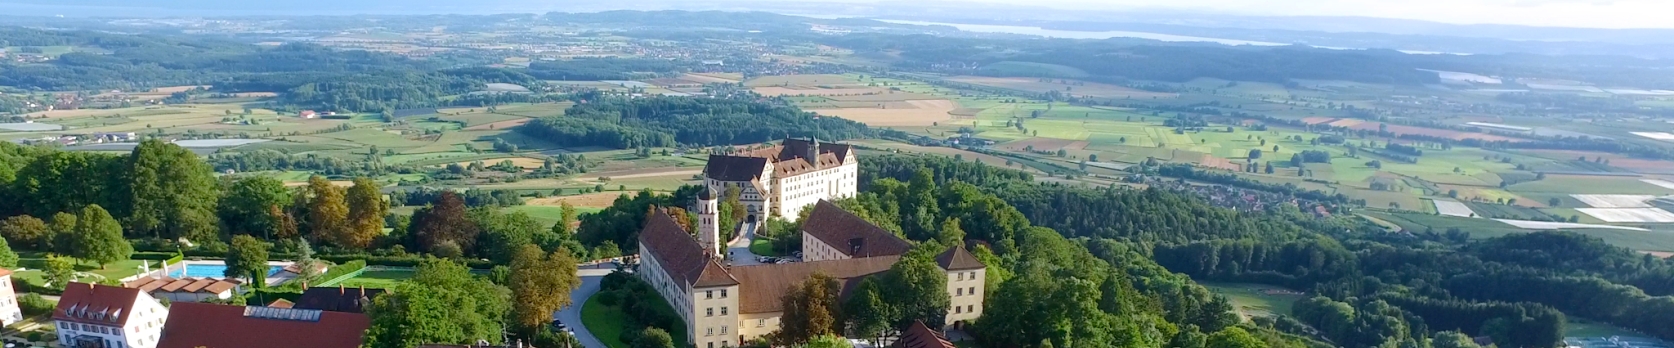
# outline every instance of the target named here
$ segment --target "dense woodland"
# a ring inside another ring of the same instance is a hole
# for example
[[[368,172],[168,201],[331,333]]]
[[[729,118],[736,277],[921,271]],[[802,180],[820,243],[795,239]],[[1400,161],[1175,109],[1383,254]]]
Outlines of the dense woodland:
[[[834,117],[822,118],[796,108],[752,101],[708,98],[678,97],[657,97],[629,98],[601,96],[586,103],[578,104],[566,110],[563,116],[542,118],[519,127],[517,131],[565,146],[601,146],[617,148],[736,145],[761,143],[792,137],[814,136],[820,139],[841,140],[865,137],[873,133],[863,124]]]
[[[1604,321],[1666,339],[1674,336],[1674,298],[1668,297],[1674,274],[1674,263],[1610,245],[1598,239],[1565,232],[1537,232],[1476,241],[1466,240],[1469,231],[1396,235],[1350,220],[1318,219],[1293,207],[1275,207],[1264,213],[1244,214],[1210,206],[1196,198],[1155,190],[1090,189],[974,177],[983,171],[949,171],[968,174],[937,179],[947,181],[983,181],[991,183],[979,187],[955,183],[976,192],[991,192],[1028,221],[1084,242],[1106,241],[1141,250],[1159,265],[1196,279],[1261,283],[1306,290],[1319,305],[1298,305],[1293,318],[1318,330],[1312,337],[1345,346],[1424,345],[1421,339],[1447,330],[1492,337],[1499,346],[1533,347],[1558,345],[1566,315]],[[890,178],[913,178],[907,163],[925,160],[889,157],[867,161],[873,175]],[[1009,224],[986,221],[964,227],[971,239],[1007,233]],[[903,231],[923,223],[915,213],[899,217]],[[999,252],[1007,247],[1003,240],[992,243]]]

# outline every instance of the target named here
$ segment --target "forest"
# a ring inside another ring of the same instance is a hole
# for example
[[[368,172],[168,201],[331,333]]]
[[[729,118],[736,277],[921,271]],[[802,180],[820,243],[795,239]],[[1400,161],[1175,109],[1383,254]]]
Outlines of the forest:
[[[873,132],[862,123],[831,117],[822,118],[795,108],[753,101],[739,100],[665,96],[634,98],[600,96],[597,100],[577,104],[566,110],[563,116],[538,119],[516,129],[524,134],[548,140],[563,146],[598,146],[621,149],[646,147],[705,146],[754,144],[787,138],[812,136],[826,140],[843,140],[869,136]]]
[[[1093,189],[983,177],[983,171],[941,171],[954,175],[936,180],[977,192],[990,192],[1015,213],[982,213],[989,216],[1012,216],[1080,241],[1105,241],[1141,250],[1166,269],[1202,280],[1258,283],[1302,289],[1317,297],[1299,304],[1291,316],[1320,330],[1313,338],[1345,346],[1424,345],[1421,339],[1447,331],[1491,337],[1499,346],[1548,347],[1560,344],[1566,315],[1612,323],[1665,339],[1674,338],[1674,262],[1606,244],[1602,240],[1567,232],[1538,232],[1471,241],[1467,231],[1417,231],[1409,236],[1389,234],[1374,226],[1347,219],[1317,219],[1290,206],[1275,207],[1262,214],[1243,214],[1212,206],[1196,198],[1159,190]],[[866,161],[866,171],[881,178],[915,178],[911,163],[927,159],[890,156]],[[1013,224],[981,220],[962,227],[970,238],[982,240],[1014,232]],[[907,237],[933,220],[916,213],[873,220],[898,222]],[[992,244],[1001,253],[1009,247],[1004,239]],[[987,182],[979,187],[962,181]],[[1306,331],[1286,331],[1307,336]]]

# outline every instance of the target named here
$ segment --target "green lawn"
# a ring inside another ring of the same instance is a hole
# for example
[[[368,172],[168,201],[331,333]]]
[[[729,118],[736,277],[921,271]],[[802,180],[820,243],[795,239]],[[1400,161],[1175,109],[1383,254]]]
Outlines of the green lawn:
[[[146,262],[139,260],[124,260],[111,263],[102,268],[90,262],[76,262],[75,271],[90,273],[109,279],[115,280],[134,275],[140,273],[138,268]],[[33,252],[21,252],[18,267],[29,269],[25,271],[14,271],[14,277],[22,282],[35,286],[44,284],[44,274],[41,270],[45,267],[46,260],[41,253]],[[77,281],[97,282],[97,279],[85,278]],[[149,264],[154,268],[159,266],[159,262],[153,261]]]
[[[749,249],[754,254],[765,256],[781,256],[772,249],[772,241],[766,238],[757,238],[752,240]]]
[[[618,308],[601,304],[597,297],[593,297],[583,304],[582,313],[583,325],[597,338],[611,348],[626,348],[630,345],[617,339],[628,325],[628,316]]]
[[[582,324],[596,337],[610,348],[627,348],[631,346],[627,343],[619,340],[623,331],[630,326],[630,320],[625,312],[615,306],[611,306],[600,303],[598,296],[593,296],[584,303],[582,309]],[[684,324],[678,324],[668,333],[673,339],[676,347],[688,347],[686,330]],[[670,306],[659,297],[653,296],[642,300],[655,301],[657,310],[673,317],[678,317]]]
[[[344,281],[338,284],[344,287],[358,287],[386,289],[395,287],[400,281],[413,277],[413,272],[408,270],[379,270],[377,271],[367,271],[358,276]]]
[[[1259,284],[1235,283],[1201,282],[1199,283],[1216,293],[1227,297],[1232,303],[1240,314],[1246,318],[1254,317],[1280,315],[1289,315],[1294,302],[1303,299],[1303,295],[1287,294],[1293,291],[1279,287]]]

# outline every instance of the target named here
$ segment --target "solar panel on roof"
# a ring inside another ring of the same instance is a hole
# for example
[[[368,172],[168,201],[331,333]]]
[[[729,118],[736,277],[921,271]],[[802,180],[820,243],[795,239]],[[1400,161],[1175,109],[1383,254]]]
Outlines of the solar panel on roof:
[[[302,321],[316,322],[320,320],[321,312],[320,310],[266,307],[252,307],[245,307],[244,316],[255,318],[283,320]]]

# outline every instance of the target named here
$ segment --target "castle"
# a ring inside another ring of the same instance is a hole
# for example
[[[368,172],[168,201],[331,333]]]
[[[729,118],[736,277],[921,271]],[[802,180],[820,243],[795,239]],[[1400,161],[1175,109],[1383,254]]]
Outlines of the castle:
[[[774,147],[731,156],[713,155],[706,171],[706,189],[699,192],[695,210],[699,223],[689,232],[664,210],[657,209],[648,217],[638,237],[639,265],[636,274],[650,284],[675,310],[687,327],[688,340],[700,348],[734,347],[777,330],[783,310],[781,299],[792,287],[819,272],[844,282],[842,297],[864,278],[885,272],[911,249],[911,243],[827,201],[856,195],[858,167],[851,147],[792,139]],[[773,216],[794,218],[809,205],[812,210],[800,225],[804,262],[734,266],[726,260],[725,241],[721,240],[718,218],[719,191],[727,187],[741,187],[741,202],[750,207],[747,223]],[[985,266],[960,245],[940,253],[935,261],[947,276],[947,292],[951,299],[945,322],[954,327],[975,321],[983,313]]]
[[[822,144],[816,139],[787,139],[775,146],[723,155],[710,155],[704,171],[704,185],[722,194],[729,188],[740,188],[740,202],[747,208],[746,223],[753,223],[771,217],[779,217],[794,220],[802,209],[818,201],[852,197],[857,194],[858,166],[854,150],[850,145],[834,144]]]

